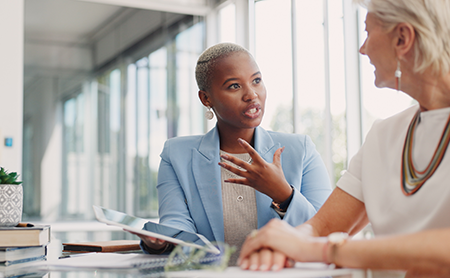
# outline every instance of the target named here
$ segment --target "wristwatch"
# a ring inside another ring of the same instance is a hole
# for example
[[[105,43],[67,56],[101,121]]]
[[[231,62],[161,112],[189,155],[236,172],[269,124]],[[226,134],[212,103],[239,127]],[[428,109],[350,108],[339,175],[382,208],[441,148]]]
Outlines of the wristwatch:
[[[327,242],[324,246],[323,255],[324,262],[330,264],[334,263],[336,254],[337,248],[345,244],[349,237],[350,236],[346,233],[340,232],[336,232],[329,234],[327,238]],[[328,254],[332,254],[329,257]]]

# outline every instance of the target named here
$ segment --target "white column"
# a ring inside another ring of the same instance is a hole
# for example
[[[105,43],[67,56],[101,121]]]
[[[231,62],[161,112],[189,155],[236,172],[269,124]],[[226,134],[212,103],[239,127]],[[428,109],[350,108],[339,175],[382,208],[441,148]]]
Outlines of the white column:
[[[250,22],[250,20],[254,20],[253,17],[249,17],[251,5],[248,3],[254,0],[236,0],[235,4],[236,6],[236,43],[243,46],[251,51],[253,50],[254,46],[250,47],[250,35],[254,35],[254,22]],[[253,28],[253,30],[249,29]]]
[[[345,63],[346,89],[346,108],[347,130],[347,141],[348,163],[357,152],[362,144],[361,111],[360,84],[359,52],[358,31],[358,20],[357,9],[351,0],[343,0],[344,22]]]
[[[23,122],[23,47],[24,43],[23,39],[24,35],[24,0],[0,0],[0,33],[2,37],[0,45],[0,140],[0,165],[11,171],[22,173],[22,144]],[[5,147],[5,137],[11,137],[13,140],[13,147]]]

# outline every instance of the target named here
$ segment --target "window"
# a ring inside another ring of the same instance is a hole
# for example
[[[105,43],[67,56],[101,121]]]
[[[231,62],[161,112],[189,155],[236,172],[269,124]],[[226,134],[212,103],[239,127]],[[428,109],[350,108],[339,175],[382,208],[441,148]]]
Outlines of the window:
[[[166,140],[175,136],[205,133],[206,126],[203,117],[203,107],[198,99],[194,73],[196,59],[204,49],[204,29],[203,22],[196,19],[191,21],[190,25],[183,24],[172,34],[171,39],[150,51],[149,54],[127,63],[116,63],[112,69],[104,71],[93,80],[86,82],[82,89],[64,102],[64,181],[62,189],[61,218],[80,220],[92,219],[93,215],[91,205],[95,204],[123,211],[145,218],[158,217],[158,204],[156,188],[160,153]]]
[[[310,1],[269,0],[255,2],[255,33],[256,58],[261,69],[268,92],[265,118],[262,124],[265,128],[283,132],[294,132],[310,135],[325,163],[334,182],[339,178],[347,163],[346,142],[344,61],[343,56],[344,50],[343,36],[342,5],[337,1]],[[271,20],[267,20],[267,15],[271,15]]]

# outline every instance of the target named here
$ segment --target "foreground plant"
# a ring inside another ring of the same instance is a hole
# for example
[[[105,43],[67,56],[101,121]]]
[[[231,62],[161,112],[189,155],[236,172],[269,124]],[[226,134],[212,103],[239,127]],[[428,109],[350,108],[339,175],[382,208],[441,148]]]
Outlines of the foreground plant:
[[[16,172],[14,172],[8,173],[6,169],[2,167],[0,167],[0,184],[20,184],[23,182],[17,180],[19,176]]]

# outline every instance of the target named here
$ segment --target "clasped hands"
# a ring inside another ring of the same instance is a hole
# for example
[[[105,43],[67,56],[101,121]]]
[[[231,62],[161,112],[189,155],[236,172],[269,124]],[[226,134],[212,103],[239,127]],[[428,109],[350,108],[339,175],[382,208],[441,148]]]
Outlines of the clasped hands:
[[[284,150],[284,147],[277,149],[273,157],[273,162],[271,163],[266,162],[256,151],[251,145],[244,140],[238,139],[239,144],[248,152],[251,157],[253,162],[251,164],[244,161],[233,156],[224,154],[220,157],[225,160],[229,161],[243,169],[239,169],[223,162],[219,162],[220,166],[241,177],[236,179],[228,179],[224,181],[227,182],[246,185],[251,187],[258,191],[267,195],[273,199],[277,203],[281,203],[287,199],[292,194],[292,189],[286,180],[281,165],[281,154]]]
[[[314,236],[313,230],[311,226],[307,224],[303,224],[297,227],[293,227],[286,222],[278,219],[273,219],[263,227],[257,231],[251,233],[247,238],[242,247],[238,263],[242,269],[257,270],[264,271],[268,270],[277,271],[285,267],[294,267],[295,261],[310,262],[317,262],[322,260],[322,251],[327,238]]]

